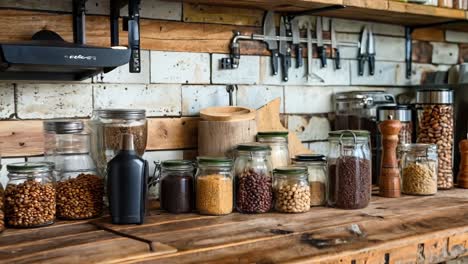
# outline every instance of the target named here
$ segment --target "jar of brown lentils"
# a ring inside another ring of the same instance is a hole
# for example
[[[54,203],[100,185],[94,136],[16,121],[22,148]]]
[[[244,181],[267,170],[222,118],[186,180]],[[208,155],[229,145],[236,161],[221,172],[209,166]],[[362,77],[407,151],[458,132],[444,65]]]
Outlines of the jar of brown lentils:
[[[54,223],[56,211],[56,195],[54,179],[52,173],[52,168],[49,163],[39,162],[34,163],[30,162],[23,162],[19,163],[7,164],[8,176],[9,180],[6,187],[4,195],[5,217],[7,226],[23,228],[44,226]]]

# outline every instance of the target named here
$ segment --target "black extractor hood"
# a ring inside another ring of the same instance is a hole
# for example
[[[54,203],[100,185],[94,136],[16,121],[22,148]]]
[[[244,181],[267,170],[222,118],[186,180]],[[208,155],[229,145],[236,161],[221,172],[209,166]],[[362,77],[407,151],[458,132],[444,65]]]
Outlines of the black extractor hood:
[[[108,72],[119,66],[130,63],[130,72],[140,72],[139,19],[138,9],[140,0],[128,0],[129,8],[128,26],[123,27],[129,31],[129,48],[118,45],[118,25],[119,11],[123,4],[123,0],[111,0],[111,47],[98,47],[85,44],[85,0],[73,0],[73,19],[74,43],[67,42],[54,32],[46,30],[39,31],[28,41],[12,43],[0,43],[0,80],[39,80],[76,81],[83,80],[104,72]]]

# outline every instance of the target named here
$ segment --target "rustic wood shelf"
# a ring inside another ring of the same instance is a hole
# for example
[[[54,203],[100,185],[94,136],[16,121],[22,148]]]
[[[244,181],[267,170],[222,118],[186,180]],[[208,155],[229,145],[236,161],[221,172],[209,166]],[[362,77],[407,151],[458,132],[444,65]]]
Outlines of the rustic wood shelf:
[[[45,262],[50,263],[247,263],[305,262],[312,263],[437,263],[468,255],[468,190],[456,189],[449,191],[441,191],[435,196],[407,196],[392,199],[374,196],[371,204],[367,209],[349,211],[327,208],[313,208],[310,212],[302,214],[284,214],[272,213],[257,215],[232,214],[225,216],[203,216],[195,214],[173,215],[153,209],[144,225],[122,226],[111,225],[107,217],[86,221],[60,221],[51,226],[33,229],[7,229],[0,237],[0,263],[26,263]]]
[[[449,24],[438,26],[436,27],[464,31],[468,31],[467,11],[463,10],[444,8],[432,6],[414,4],[388,0],[278,0],[274,1],[268,0],[183,0],[183,2],[215,5],[252,8],[268,10],[275,10],[281,12],[304,12],[339,5],[347,6],[345,8],[333,10],[325,10],[316,14],[325,16],[369,21],[374,22],[386,23],[417,27],[449,22]]]

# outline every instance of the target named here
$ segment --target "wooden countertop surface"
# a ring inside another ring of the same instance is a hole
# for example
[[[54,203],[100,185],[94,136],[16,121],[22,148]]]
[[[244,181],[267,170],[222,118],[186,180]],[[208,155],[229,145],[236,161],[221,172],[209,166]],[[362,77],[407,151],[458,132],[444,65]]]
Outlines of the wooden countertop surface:
[[[0,263],[7,263],[135,263],[275,263],[279,262],[298,263],[436,263],[468,254],[468,190],[457,189],[449,191],[441,191],[435,196],[422,197],[410,196],[394,199],[375,197],[367,209],[349,211],[327,208],[313,208],[306,214],[286,214],[272,213],[260,215],[244,215],[235,213],[227,216],[203,216],[195,214],[172,215],[154,209],[143,226],[112,226],[107,217],[86,221],[59,221],[55,224],[47,227],[31,229],[8,229],[0,235]]]

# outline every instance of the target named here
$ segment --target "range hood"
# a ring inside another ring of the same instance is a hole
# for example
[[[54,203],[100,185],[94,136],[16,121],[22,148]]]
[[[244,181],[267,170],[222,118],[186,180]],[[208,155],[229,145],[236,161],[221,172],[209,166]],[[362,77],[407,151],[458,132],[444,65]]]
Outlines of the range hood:
[[[130,72],[140,72],[139,27],[139,21],[133,17],[139,17],[139,0],[129,0],[129,16],[128,20],[129,26],[124,28],[129,31],[129,38],[130,48],[118,46],[118,26],[119,10],[122,5],[122,0],[111,0],[111,7],[113,11],[111,15],[111,41],[112,47],[98,47],[85,44],[85,0],[73,0],[73,21],[74,43],[65,41],[55,32],[44,30],[37,32],[30,41],[11,43],[0,43],[0,80],[19,80],[78,81],[86,79],[101,73],[106,73],[120,66],[130,62]]]

